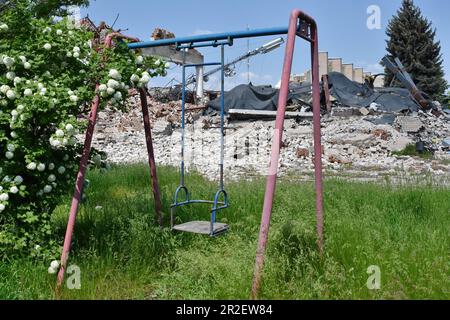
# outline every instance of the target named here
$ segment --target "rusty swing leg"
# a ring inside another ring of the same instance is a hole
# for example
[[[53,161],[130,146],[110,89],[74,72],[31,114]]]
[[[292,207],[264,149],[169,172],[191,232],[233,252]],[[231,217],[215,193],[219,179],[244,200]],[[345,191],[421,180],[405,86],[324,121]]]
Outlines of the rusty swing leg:
[[[154,152],[152,140],[150,121],[147,99],[146,91],[144,88],[140,88],[139,90],[141,102],[143,117],[144,126],[146,138],[146,143],[148,154],[148,159],[150,170],[151,177],[152,181],[153,190],[155,205],[155,217],[160,226],[164,225],[163,224],[163,220],[161,200],[158,181],[156,168],[156,164],[154,156]]]
[[[60,290],[64,277],[71,246],[72,238],[77,214],[82,195],[84,182],[90,154],[91,147],[100,101],[100,97],[97,93],[92,102],[91,110],[89,117],[88,127],[86,133],[83,151],[80,163],[79,171],[77,175],[75,187],[64,241],[63,249],[60,261],[61,265],[58,275],[57,282],[57,293]],[[159,224],[162,225],[162,221],[161,202],[155,164],[148,108],[145,90],[141,88],[140,91],[143,115],[147,149],[149,157],[149,163],[151,174],[153,190],[155,200],[156,218]],[[118,33],[110,33],[105,40],[105,48],[111,48],[113,38],[124,38],[138,43],[139,39],[127,37]],[[99,84],[97,84],[95,90],[98,91]]]
[[[294,10],[291,15],[289,26],[281,83],[275,127],[270,161],[270,165],[265,194],[264,201],[261,224],[255,262],[253,282],[251,292],[251,298],[257,299],[260,287],[265,253],[268,237],[278,170],[278,163],[279,159],[289,86],[296,36],[298,36],[311,43],[312,81],[313,103],[313,114],[315,165],[316,214],[317,216],[317,240],[319,251],[322,252],[323,248],[323,217],[322,184],[322,175],[320,117],[320,96],[318,58],[318,41],[317,26],[314,20],[299,10]]]

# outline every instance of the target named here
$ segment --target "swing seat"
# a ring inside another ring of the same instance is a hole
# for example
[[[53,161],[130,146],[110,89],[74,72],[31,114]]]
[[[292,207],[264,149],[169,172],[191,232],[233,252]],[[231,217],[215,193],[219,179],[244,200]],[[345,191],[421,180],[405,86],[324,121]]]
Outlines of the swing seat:
[[[229,228],[228,224],[216,222],[213,226],[213,234],[210,234],[211,230],[211,221],[193,221],[177,225],[174,225],[172,229],[177,231],[194,233],[199,234],[215,236],[227,232]]]

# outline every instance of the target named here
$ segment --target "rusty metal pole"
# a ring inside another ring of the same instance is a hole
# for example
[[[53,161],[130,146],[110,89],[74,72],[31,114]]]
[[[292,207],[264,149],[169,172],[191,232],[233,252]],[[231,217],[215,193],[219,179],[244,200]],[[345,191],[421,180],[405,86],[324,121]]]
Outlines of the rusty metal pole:
[[[319,56],[318,33],[317,25],[314,22],[311,27],[311,36],[312,40],[311,45],[312,84],[313,112],[313,124],[314,146],[315,189],[316,195],[316,218],[317,240],[319,253],[322,254],[323,252],[324,239],[323,234],[323,188],[322,165],[321,125],[320,96]]]
[[[315,21],[310,17],[298,10],[294,10],[291,15],[290,19],[281,83],[276,121],[271,154],[269,174],[267,180],[258,245],[256,255],[252,288],[251,293],[252,299],[257,299],[261,283],[262,271],[264,263],[264,258],[268,237],[278,170],[278,164],[288,93],[295,43],[295,39],[297,35],[311,42],[311,56],[313,80],[312,86],[313,96],[313,112],[314,118],[313,122],[314,132],[315,164],[316,200],[317,227],[319,251],[322,251],[323,239],[322,233],[323,229],[322,182],[322,178],[320,130],[320,98],[318,54],[317,27]],[[297,25],[299,17],[301,22],[307,24],[307,28],[302,30],[298,33]],[[306,30],[306,33],[301,33]]]
[[[257,298],[260,286],[261,276],[264,261],[264,257],[268,236],[270,224],[270,219],[271,215],[276,184],[276,179],[278,171],[278,164],[284,121],[289,88],[289,84],[291,72],[296,36],[298,15],[294,11],[290,19],[283,67],[276,120],[271,153],[269,173],[267,179],[262,216],[259,238],[256,257],[251,295],[253,299]]]
[[[328,75],[323,75],[322,78],[323,87],[324,91],[325,100],[326,110],[329,115],[331,112],[331,107],[332,105],[330,96],[329,83]]]
[[[150,173],[152,182],[153,192],[155,204],[155,217],[161,227],[163,224],[163,220],[161,200],[158,181],[157,175],[156,164],[154,154],[154,149],[153,147],[151,130],[146,91],[144,88],[140,88],[139,90],[141,102],[143,118],[145,134],[146,138],[146,143],[148,154],[148,160],[150,169]]]
[[[63,281],[71,246],[72,239],[76,218],[78,211],[79,204],[81,200],[86,171],[89,159],[92,141],[100,102],[100,98],[99,94],[96,94],[92,102],[91,109],[89,116],[88,127],[86,133],[84,145],[78,173],[76,179],[75,188],[72,200],[64,242],[63,249],[60,261],[61,265],[57,279],[57,292],[59,292]],[[106,37],[104,42],[106,48],[110,48],[112,45],[112,38],[117,37],[124,38],[136,42],[140,40],[122,35],[119,33],[111,33]],[[99,86],[97,82],[95,90],[97,93]]]
[[[85,138],[85,141],[79,169],[77,176],[69,217],[61,258],[61,266],[58,274],[57,289],[59,289],[64,279],[65,270],[67,263],[71,245],[73,232],[77,213],[78,211],[79,204],[81,200],[86,171],[90,154],[91,146],[97,115],[100,98],[97,93],[92,103],[88,126]],[[96,90],[98,89],[99,85],[96,85]]]

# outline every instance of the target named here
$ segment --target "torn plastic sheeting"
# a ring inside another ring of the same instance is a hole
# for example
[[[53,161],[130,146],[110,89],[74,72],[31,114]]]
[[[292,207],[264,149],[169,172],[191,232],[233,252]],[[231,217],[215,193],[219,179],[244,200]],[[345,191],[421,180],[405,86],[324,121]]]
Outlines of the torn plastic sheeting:
[[[272,111],[276,111],[277,109],[279,90],[270,86],[257,86],[242,84],[225,93],[224,97],[225,103],[225,114],[231,109],[257,110]],[[311,83],[301,85],[295,84],[290,84],[289,89],[288,102],[292,102],[296,103],[309,100],[311,96]],[[207,104],[208,109],[205,113],[209,114],[220,110],[220,96],[216,99],[211,101]]]
[[[389,112],[400,112],[405,110],[418,111],[419,107],[416,102],[412,99],[408,90],[401,88],[391,88],[371,89],[365,84],[358,83],[347,78],[344,74],[336,72],[330,72],[328,76],[330,88],[330,94],[342,104],[346,106],[359,108],[364,107],[368,107],[372,103],[376,103],[380,105],[379,110]]]

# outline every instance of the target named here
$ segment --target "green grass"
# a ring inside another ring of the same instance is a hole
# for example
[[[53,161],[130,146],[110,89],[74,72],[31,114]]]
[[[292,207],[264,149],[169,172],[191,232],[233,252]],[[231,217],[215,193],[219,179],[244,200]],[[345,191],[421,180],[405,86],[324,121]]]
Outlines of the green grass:
[[[345,182],[337,180],[327,180],[325,184],[325,226],[326,244],[324,257],[320,257],[316,250],[313,184],[281,181],[278,185],[273,214],[261,295],[265,299],[450,299],[450,212],[449,189],[427,187],[403,187]],[[239,182],[228,185],[231,207],[223,213],[223,217],[231,226],[231,231],[226,235],[213,239],[199,235],[175,233],[156,227],[153,220],[153,203],[148,170],[143,164],[129,167],[117,167],[105,174],[95,171],[88,173],[91,184],[88,201],[81,207],[76,226],[70,263],[81,267],[81,290],[62,289],[63,299],[245,299],[249,298],[265,183],[263,179],[250,182]],[[0,299],[54,299],[55,276],[47,274],[48,261],[42,262],[22,260],[0,265]],[[159,168],[159,174],[164,211],[167,212],[179,178],[175,169]],[[188,185],[194,198],[212,197],[217,186],[194,174],[188,177]],[[70,202],[69,195],[55,211],[54,226],[57,236],[63,238]],[[371,291],[365,286],[369,275],[365,272],[370,265],[378,265],[381,269],[381,290]],[[208,218],[208,207],[200,206],[180,212],[180,221]],[[95,210],[95,206],[104,206],[102,211]]]
[[[393,155],[402,156],[412,156],[419,157],[425,159],[430,159],[434,156],[433,155],[430,151],[426,150],[422,152],[418,152],[415,144],[408,144],[403,150],[399,151],[392,152]]]

